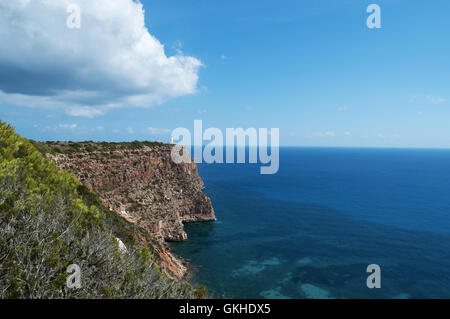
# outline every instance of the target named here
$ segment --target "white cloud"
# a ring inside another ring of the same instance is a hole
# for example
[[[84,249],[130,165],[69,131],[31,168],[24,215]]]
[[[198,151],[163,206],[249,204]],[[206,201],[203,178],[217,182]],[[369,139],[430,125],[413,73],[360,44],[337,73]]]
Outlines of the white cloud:
[[[208,113],[207,112],[207,110],[205,109],[199,109],[201,110],[197,110],[197,113],[201,115],[204,114]]]
[[[158,135],[167,134],[171,133],[171,130],[167,129],[162,129],[150,127],[147,127],[147,132],[154,135]]]
[[[77,128],[77,124],[59,124],[58,127],[62,129],[73,129]]]
[[[445,102],[445,99],[440,97],[429,95],[428,94],[427,99],[434,104],[439,104]]]
[[[313,135],[316,137],[335,137],[336,135],[336,133],[331,131],[328,131],[324,132],[318,132]]]
[[[103,132],[105,130],[103,126],[97,126],[97,127],[90,129],[94,132]]]
[[[349,131],[347,131],[343,133],[345,134],[343,135],[347,136],[351,136],[353,134]]]
[[[73,0],[22,0],[20,1],[0,1],[0,41],[3,45],[0,54],[0,102],[15,105],[49,109],[61,108],[71,116],[93,117],[101,115],[113,108],[132,107],[150,107],[160,104],[169,99],[195,93],[197,89],[198,73],[201,62],[195,58],[182,55],[181,51],[175,56],[166,56],[163,46],[145,27],[143,6],[139,1],[127,0],[76,0],[81,9],[81,29],[67,29],[66,21],[69,15],[66,10]]]
[[[338,111],[345,112],[349,110],[349,107],[345,105],[338,107]]]
[[[126,128],[126,131],[130,134],[134,134],[135,132],[133,128]]]
[[[89,107],[80,106],[76,107],[68,107],[65,112],[69,115],[78,117],[82,117],[93,118],[97,116],[102,115],[104,114],[105,110],[98,109],[94,107]]]
[[[39,125],[35,124],[34,127],[35,128],[39,129],[45,132],[45,131],[49,131],[68,130],[73,130],[77,128],[78,127],[77,124],[65,124],[59,123],[58,125],[46,126],[42,128],[39,127]]]

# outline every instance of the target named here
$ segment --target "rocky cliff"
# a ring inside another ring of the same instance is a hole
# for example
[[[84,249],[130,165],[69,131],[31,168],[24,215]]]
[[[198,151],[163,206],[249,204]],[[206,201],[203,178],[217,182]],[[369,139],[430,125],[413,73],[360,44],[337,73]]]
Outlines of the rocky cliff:
[[[183,277],[187,271],[183,261],[169,252],[167,246],[166,241],[186,241],[187,236],[183,228],[184,223],[211,221],[215,220],[214,212],[210,199],[202,191],[204,186],[195,163],[183,164],[175,164],[171,159],[171,145],[147,142],[119,143],[70,143],[49,143],[45,144],[53,151],[47,155],[55,161],[60,169],[71,171],[90,189],[96,192],[100,197],[104,205],[138,227],[145,230],[152,242],[146,244],[151,244],[161,259],[161,265],[169,274],[179,278]],[[139,240],[145,241],[143,237]]]

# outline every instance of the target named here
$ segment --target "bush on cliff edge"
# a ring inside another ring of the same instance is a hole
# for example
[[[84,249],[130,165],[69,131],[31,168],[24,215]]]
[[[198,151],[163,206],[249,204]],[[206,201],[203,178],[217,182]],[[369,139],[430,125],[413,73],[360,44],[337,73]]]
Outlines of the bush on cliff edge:
[[[155,267],[151,250],[131,240],[132,236],[123,225],[124,221],[101,205],[96,196],[84,187],[72,174],[60,170],[48,159],[42,156],[32,143],[16,134],[11,126],[5,124],[0,121],[0,298],[192,298],[199,295],[189,284],[169,280]],[[70,289],[66,286],[67,268],[71,264],[78,264],[81,268],[81,277],[82,287],[78,289]],[[127,253],[120,252],[115,235],[126,237],[128,249]]]

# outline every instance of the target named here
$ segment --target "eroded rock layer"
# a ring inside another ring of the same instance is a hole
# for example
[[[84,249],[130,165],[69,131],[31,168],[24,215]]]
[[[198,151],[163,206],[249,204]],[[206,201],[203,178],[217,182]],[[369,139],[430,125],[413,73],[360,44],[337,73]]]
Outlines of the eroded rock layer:
[[[186,268],[181,259],[170,253],[165,242],[170,241],[183,241],[188,239],[183,227],[183,223],[210,221],[215,221],[214,211],[210,200],[202,191],[204,186],[195,163],[183,164],[175,164],[171,159],[171,145],[156,143],[48,143],[47,145],[55,151],[49,155],[57,164],[60,168],[72,172],[90,189],[96,192],[100,197],[104,205],[130,222],[145,230],[152,239],[155,250],[161,258],[161,266],[180,279],[186,272]]]

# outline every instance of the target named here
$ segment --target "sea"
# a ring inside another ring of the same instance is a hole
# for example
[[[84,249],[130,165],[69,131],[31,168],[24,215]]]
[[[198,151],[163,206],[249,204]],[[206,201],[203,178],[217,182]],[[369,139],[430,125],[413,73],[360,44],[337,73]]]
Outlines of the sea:
[[[450,298],[450,150],[436,149],[327,148],[286,148],[280,148],[280,169],[276,175],[261,175],[258,164],[199,164],[199,172],[205,184],[205,193],[210,196],[217,216],[217,222],[189,224],[185,226],[189,241],[171,244],[174,252],[191,261],[191,283],[205,285],[211,296],[217,298],[311,298],[315,299],[338,298]],[[369,288],[367,267],[373,264],[380,266],[380,288]]]

